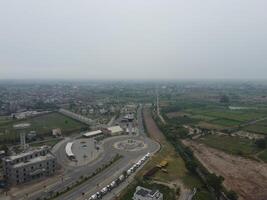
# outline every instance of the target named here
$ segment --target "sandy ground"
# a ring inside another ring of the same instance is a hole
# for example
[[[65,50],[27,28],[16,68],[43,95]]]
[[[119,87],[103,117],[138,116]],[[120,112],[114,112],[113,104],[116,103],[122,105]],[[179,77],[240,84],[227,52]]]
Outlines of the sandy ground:
[[[190,140],[184,140],[183,143],[191,148],[194,152],[194,154],[198,159],[209,171],[221,176],[225,177],[224,184],[227,189],[232,189],[240,195],[240,200],[267,200],[267,164],[236,156],[230,155],[218,150],[208,147],[203,144],[200,144]]]

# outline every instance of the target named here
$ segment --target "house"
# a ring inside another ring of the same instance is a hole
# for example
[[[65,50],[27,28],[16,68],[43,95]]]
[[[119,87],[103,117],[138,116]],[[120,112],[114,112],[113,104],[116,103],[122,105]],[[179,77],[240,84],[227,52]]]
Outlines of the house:
[[[113,127],[108,127],[106,130],[107,133],[111,135],[118,135],[123,133],[123,129],[119,126],[111,126]]]
[[[136,190],[132,199],[135,200],[163,200],[163,194],[161,193],[157,190],[152,190],[139,186],[136,189]]]
[[[58,137],[62,136],[62,133],[60,128],[57,128],[52,130],[52,134],[54,137]]]

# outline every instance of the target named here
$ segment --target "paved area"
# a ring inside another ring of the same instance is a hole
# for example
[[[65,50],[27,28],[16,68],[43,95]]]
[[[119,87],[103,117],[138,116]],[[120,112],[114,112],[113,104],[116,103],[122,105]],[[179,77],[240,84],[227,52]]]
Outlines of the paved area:
[[[143,149],[147,148],[147,144],[144,141],[132,139],[127,139],[129,140],[125,140],[114,143],[113,147],[120,150],[131,151],[139,151]]]
[[[69,161],[69,165],[74,166],[80,166],[85,165],[97,159],[103,151],[103,150],[102,146],[97,144],[93,138],[88,138],[90,139],[78,139],[74,141],[72,147],[72,151],[75,156],[76,161],[70,162]]]

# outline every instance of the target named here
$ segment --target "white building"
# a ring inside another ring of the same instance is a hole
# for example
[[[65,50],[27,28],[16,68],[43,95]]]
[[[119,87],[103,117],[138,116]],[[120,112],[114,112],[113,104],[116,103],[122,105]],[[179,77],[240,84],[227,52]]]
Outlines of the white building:
[[[118,135],[123,133],[123,129],[119,126],[114,126],[107,128],[107,132],[108,130],[109,134],[114,135]]]
[[[87,132],[83,134],[83,136],[88,138],[98,136],[103,134],[104,133],[100,130],[96,130],[96,131]]]
[[[52,134],[54,137],[58,137],[62,136],[62,132],[60,128],[54,128],[56,129],[52,129]]]
[[[139,186],[136,189],[136,190],[132,199],[135,200],[163,200],[163,194],[161,193],[157,190],[152,190]]]

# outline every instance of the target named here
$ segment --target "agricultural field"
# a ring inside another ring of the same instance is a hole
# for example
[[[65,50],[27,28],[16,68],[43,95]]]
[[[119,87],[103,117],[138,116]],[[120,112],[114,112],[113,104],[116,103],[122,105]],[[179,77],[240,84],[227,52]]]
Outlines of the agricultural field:
[[[165,116],[170,119],[175,119],[180,122],[184,124],[192,125],[196,125],[205,128],[212,129],[216,129],[220,130],[228,128],[238,128],[243,125],[249,122],[253,122],[256,120],[263,119],[267,117],[267,113],[266,109],[258,109],[254,108],[248,109],[233,109],[230,107],[217,104],[213,104],[209,105],[204,103],[200,104],[196,103],[192,103],[186,102],[188,103],[180,102],[182,103],[177,102],[177,106],[175,106],[163,109],[165,112]],[[259,133],[267,133],[267,120],[265,121],[257,122],[257,124],[246,126],[242,129],[246,130]]]
[[[267,120],[263,120],[265,121],[256,122],[255,124],[244,127],[244,131],[245,130],[257,133],[266,134],[267,134]]]
[[[0,125],[0,141],[15,141],[19,138],[15,131],[13,127],[14,124],[21,123],[26,123],[26,122],[31,124],[31,126],[28,131],[36,131],[36,132],[39,136],[41,135],[45,135],[50,134],[52,129],[57,128],[61,128],[63,134],[67,134],[73,131],[76,131],[86,127],[86,125],[70,118],[63,115],[59,113],[53,112],[55,113],[51,113],[43,115],[42,115],[32,118],[26,120],[14,121]]]
[[[213,148],[215,148],[223,151],[230,154],[236,155],[240,155],[247,156],[252,155],[258,152],[260,150],[254,145],[255,141],[243,138],[238,137],[224,136],[212,135],[208,135],[204,137],[198,139],[198,142],[202,143]]]
[[[0,116],[0,127],[3,123],[4,124],[8,123],[13,120],[9,117],[7,116]]]

